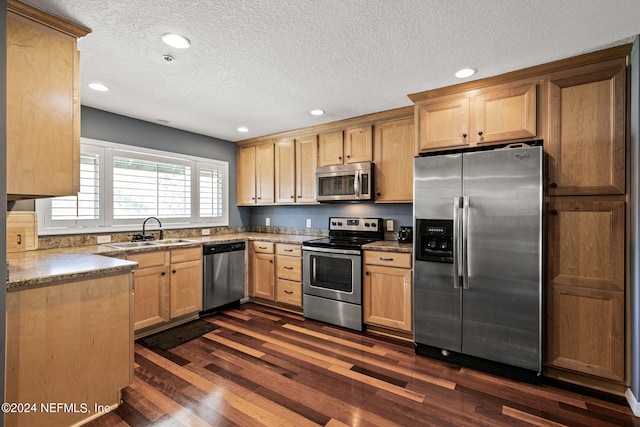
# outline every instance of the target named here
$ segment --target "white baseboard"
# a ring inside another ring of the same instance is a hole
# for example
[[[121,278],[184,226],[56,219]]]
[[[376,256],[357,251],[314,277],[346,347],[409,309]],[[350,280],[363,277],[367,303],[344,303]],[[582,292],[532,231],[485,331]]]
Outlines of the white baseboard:
[[[625,395],[630,406],[633,412],[636,417],[640,417],[640,403],[634,395],[632,391],[628,388],[625,393]]]

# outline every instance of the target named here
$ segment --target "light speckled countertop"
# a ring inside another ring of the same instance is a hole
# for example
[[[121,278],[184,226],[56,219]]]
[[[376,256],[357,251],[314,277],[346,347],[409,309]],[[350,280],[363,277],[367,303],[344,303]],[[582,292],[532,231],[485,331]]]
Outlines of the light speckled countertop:
[[[247,232],[185,238],[188,242],[175,243],[163,245],[137,247],[124,249],[111,246],[109,244],[82,246],[11,253],[6,254],[10,267],[9,280],[7,284],[7,291],[27,289],[33,287],[45,286],[63,283],[66,281],[122,272],[131,271],[138,263],[124,260],[127,253],[134,253],[190,247],[213,243],[220,243],[236,241],[268,241],[276,243],[299,243],[320,237],[304,235]],[[412,245],[395,241],[380,241],[362,246],[365,249],[396,252],[412,252]]]

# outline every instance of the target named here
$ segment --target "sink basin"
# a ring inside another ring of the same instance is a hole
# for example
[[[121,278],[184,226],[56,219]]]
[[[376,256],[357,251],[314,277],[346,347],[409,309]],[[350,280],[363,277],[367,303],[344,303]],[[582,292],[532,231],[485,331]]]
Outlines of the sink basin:
[[[140,241],[138,242],[124,242],[107,244],[106,246],[108,246],[118,248],[131,248],[138,247],[153,246],[157,244],[155,242],[147,241]]]
[[[171,238],[169,239],[156,240],[152,242],[155,244],[167,244],[184,243],[188,243],[197,242],[194,240],[185,239],[179,238]]]

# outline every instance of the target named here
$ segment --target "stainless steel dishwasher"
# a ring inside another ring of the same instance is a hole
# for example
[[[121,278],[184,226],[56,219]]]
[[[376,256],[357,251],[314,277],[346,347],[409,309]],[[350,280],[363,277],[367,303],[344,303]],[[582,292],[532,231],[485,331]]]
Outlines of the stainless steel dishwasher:
[[[232,303],[239,302],[244,296],[244,278],[245,242],[230,242],[232,243],[208,244],[203,246],[203,308],[200,314],[205,315],[213,312],[222,307]]]

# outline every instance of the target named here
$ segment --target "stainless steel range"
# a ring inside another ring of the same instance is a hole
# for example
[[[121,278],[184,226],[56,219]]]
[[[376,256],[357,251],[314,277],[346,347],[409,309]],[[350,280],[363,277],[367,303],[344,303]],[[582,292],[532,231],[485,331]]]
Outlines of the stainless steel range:
[[[384,232],[381,218],[356,218],[330,217],[329,222],[329,237],[303,242],[303,311],[305,317],[360,331],[363,331],[362,308],[362,245],[384,239]]]

